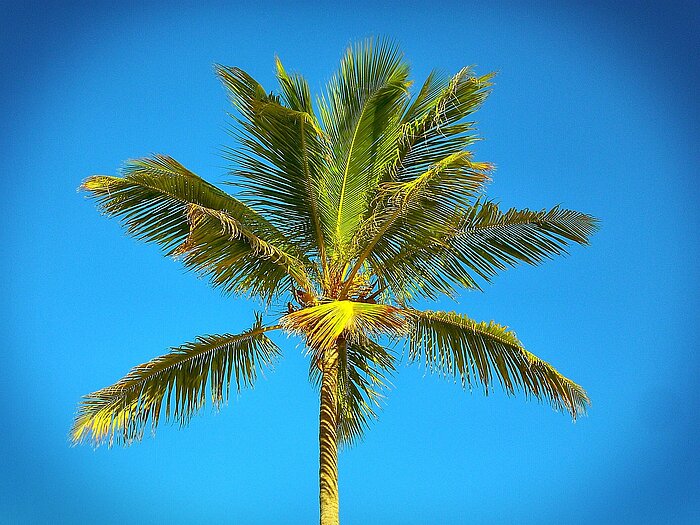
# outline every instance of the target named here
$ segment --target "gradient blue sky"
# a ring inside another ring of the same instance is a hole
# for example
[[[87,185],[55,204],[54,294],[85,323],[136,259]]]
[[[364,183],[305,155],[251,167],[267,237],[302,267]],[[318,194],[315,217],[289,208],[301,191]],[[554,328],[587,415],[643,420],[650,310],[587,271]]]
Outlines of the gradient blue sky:
[[[402,365],[384,410],[362,444],[341,454],[341,514],[343,525],[462,523],[489,524],[700,524],[698,421],[698,172],[699,106],[697,97],[700,12],[697,2],[663,4],[533,3],[526,9],[507,3],[345,2],[324,6],[260,2],[254,7],[213,2],[121,8],[9,2],[0,13],[0,105],[2,288],[0,383],[3,428],[0,437],[0,523],[304,524],[317,521],[317,398],[306,378],[306,362],[294,340],[279,338],[286,355],[275,370],[217,414],[206,408],[185,430],[163,425],[155,436],[127,449],[69,448],[67,434],[79,396],[116,381],[132,367],[200,334],[242,330],[253,321],[253,304],[221,296],[155,249],[127,238],[115,221],[103,218],[75,187],[91,173],[115,173],[123,160],[156,152],[170,154],[206,179],[222,182],[226,166],[218,151],[233,140],[225,133],[227,100],[212,72],[212,63],[240,66],[272,90],[275,53],[289,69],[303,72],[316,92],[331,75],[347,43],[375,33],[400,41],[419,82],[435,67],[449,73],[473,63],[479,72],[499,70],[494,93],[477,116],[485,140],[477,145],[477,157],[499,166],[489,193],[507,206],[542,208],[559,204],[600,216],[603,227],[589,246],[537,268],[521,267],[500,275],[484,294],[468,293],[457,303],[437,305],[511,326],[531,350],[586,387],[594,403],[589,415],[575,424],[549,407],[496,393],[488,398]]]

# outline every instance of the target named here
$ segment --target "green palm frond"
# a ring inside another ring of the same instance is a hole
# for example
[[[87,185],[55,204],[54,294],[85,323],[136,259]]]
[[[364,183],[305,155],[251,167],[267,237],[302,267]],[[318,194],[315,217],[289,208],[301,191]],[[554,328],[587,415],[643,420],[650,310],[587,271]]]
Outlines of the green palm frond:
[[[503,213],[495,203],[487,201],[477,203],[465,212],[456,214],[435,227],[435,231],[416,235],[400,246],[398,251],[382,260],[383,277],[391,289],[410,290],[414,295],[433,297],[440,293],[451,294],[455,284],[469,288],[479,288],[478,278],[488,281],[499,271],[521,262],[536,265],[549,258],[566,253],[566,246],[571,243],[588,244],[588,239],[597,229],[598,220],[590,215],[557,207],[550,210],[538,211],[511,209]]]
[[[375,274],[382,278],[384,264],[397,256],[400,249],[413,244],[418,240],[437,238],[453,217],[456,210],[463,210],[469,207],[475,196],[489,179],[487,173],[491,168],[489,164],[473,162],[471,152],[464,151],[449,156],[434,165],[420,176],[405,182],[391,182],[383,184],[377,198],[379,202],[372,216],[368,218],[356,234],[355,241],[359,254],[346,279],[349,283],[367,259]]]
[[[412,99],[402,117],[402,124],[406,124],[421,118],[434,109],[440,97],[446,90],[451,80],[433,69],[427,77],[418,93]],[[403,131],[407,132],[410,128],[404,127]]]
[[[278,76],[284,97],[267,94],[255,80],[240,69],[217,66],[217,73],[229,91],[233,103],[239,110],[238,126],[233,132],[242,147],[226,150],[226,155],[234,164],[234,184],[244,189],[241,198],[256,208],[265,212],[280,230],[295,240],[307,254],[318,254],[324,264],[327,240],[332,228],[333,214],[325,197],[324,165],[327,147],[325,138],[312,108],[307,82],[299,75],[289,76],[278,60]]]
[[[237,237],[237,223],[224,213],[192,207],[190,215],[191,228],[187,238],[173,254],[182,259],[184,265],[202,275],[207,275],[213,285],[220,288],[227,293],[243,294],[260,298],[269,303],[282,292],[292,289],[295,285],[307,290],[312,287],[303,265],[295,258],[278,253],[277,247]]]
[[[476,322],[466,316],[452,312],[439,312],[410,310],[414,326],[409,337],[409,358],[414,362],[422,363],[433,372],[458,378],[464,386],[482,385],[487,395],[492,389],[496,379],[509,395],[519,390],[525,394],[548,402],[556,409],[566,409],[574,419],[583,414],[590,403],[585,391],[578,385],[558,372],[550,365],[526,350],[512,331],[495,323]]]
[[[207,386],[213,406],[218,407],[228,398],[231,381],[235,381],[237,390],[252,386],[257,376],[263,369],[272,365],[281,351],[264,333],[277,327],[263,327],[261,317],[257,316],[256,322],[250,330],[237,335],[226,334],[201,337],[195,341],[174,349],[169,353],[134,368],[121,381],[86,396],[81,403],[71,433],[73,443],[89,441],[96,446],[107,442],[110,446],[115,443],[128,444],[141,439],[149,421],[153,432],[157,426],[164,408],[165,419],[175,419],[183,426],[206,402]]]
[[[341,62],[340,69],[329,82],[325,95],[320,101],[320,116],[331,147],[327,190],[330,203],[335,214],[334,243],[338,256],[343,256],[348,248],[355,230],[366,214],[368,206],[380,177],[386,166],[395,156],[395,146],[399,131],[400,114],[408,101],[408,67],[397,47],[388,41],[369,39],[348,49]]]
[[[275,61],[277,73],[277,78],[281,88],[284,103],[288,107],[296,111],[305,113],[315,119],[315,113],[313,107],[313,102],[308,84],[305,78],[299,74],[288,74],[280,60],[277,56]],[[316,120],[314,124],[318,127]]]
[[[213,284],[227,291],[259,294],[269,299],[281,290],[288,287],[290,277],[299,287],[309,290],[313,287],[307,273],[312,264],[291,241],[268,221],[248,206],[200,178],[169,157],[159,155],[151,158],[130,161],[123,171],[124,177],[96,176],[88,178],[81,187],[90,192],[106,215],[119,217],[129,233],[138,239],[159,244],[168,255],[182,256],[186,267],[210,277]]]
[[[227,90],[231,102],[246,119],[250,120],[254,117],[259,105],[261,101],[264,102],[276,100],[272,94],[268,95],[262,86],[246,72],[236,67],[228,67],[217,64],[214,66],[215,72]]]
[[[433,165],[450,156],[460,152],[477,140],[474,130],[474,122],[464,120],[478,109],[490,93],[491,79],[496,75],[492,73],[480,77],[474,76],[471,68],[467,67],[462,69],[449,80],[442,77],[435,72],[431,73],[413,102],[408,108],[402,119],[395,157],[382,176],[382,180],[410,180],[425,172]]]
[[[588,238],[598,229],[598,221],[590,215],[556,206],[550,210],[533,211],[526,209],[519,210],[512,207],[504,214],[495,203],[487,201],[474,206],[464,218],[456,234],[449,242],[453,250],[459,253],[461,261],[475,273],[487,280],[498,271],[521,262],[535,265],[552,256],[565,254],[567,244],[571,242],[583,245],[588,245]]]

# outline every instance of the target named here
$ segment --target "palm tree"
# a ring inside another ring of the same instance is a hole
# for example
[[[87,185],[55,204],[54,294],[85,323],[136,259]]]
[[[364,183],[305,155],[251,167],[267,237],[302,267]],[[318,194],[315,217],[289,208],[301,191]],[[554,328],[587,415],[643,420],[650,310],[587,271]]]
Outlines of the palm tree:
[[[238,191],[236,198],[197,176],[167,155],[129,161],[120,177],[93,175],[82,184],[106,215],[118,217],[132,236],[153,243],[225,292],[260,298],[267,307],[281,303],[280,316],[269,325],[259,313],[250,329],[242,333],[203,336],[133,369],[123,379],[82,399],[71,434],[73,442],[130,444],[159,423],[162,415],[185,425],[209,398],[216,408],[226,401],[232,381],[237,390],[253,385],[257,375],[282,355],[267,333],[278,329],[301,336],[308,351],[310,380],[320,389],[320,520],[323,525],[339,523],[337,449],[355,443],[374,417],[396,363],[395,342],[407,340],[407,359],[441,375],[455,377],[465,386],[480,385],[488,393],[498,382],[509,395],[518,391],[565,410],[574,418],[585,412],[589,399],[583,389],[524,348],[513,332],[494,322],[478,322],[461,313],[417,310],[416,302],[454,295],[461,289],[477,290],[501,270],[521,262],[534,265],[563,252],[569,243],[586,244],[597,223],[591,216],[557,207],[540,211],[512,209],[503,211],[483,194],[492,166],[475,160],[468,148],[477,140],[470,117],[488,96],[493,75],[475,76],[468,67],[448,78],[432,72],[415,95],[410,94],[409,68],[395,44],[382,40],[366,40],[347,49],[338,70],[314,105],[306,79],[275,62],[280,91],[270,94],[246,72],[234,67],[215,66],[237,112],[234,132],[240,147],[224,152],[234,165],[231,183]]]

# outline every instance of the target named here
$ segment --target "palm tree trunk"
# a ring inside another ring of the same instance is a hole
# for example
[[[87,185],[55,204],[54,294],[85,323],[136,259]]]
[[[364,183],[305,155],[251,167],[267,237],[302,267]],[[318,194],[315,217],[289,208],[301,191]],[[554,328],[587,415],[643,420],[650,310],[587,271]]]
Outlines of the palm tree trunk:
[[[322,379],[320,397],[320,416],[319,435],[320,457],[319,479],[320,497],[320,525],[339,525],[338,467],[337,462],[338,451],[337,428],[338,406],[337,393],[338,373],[338,346],[324,352],[322,360]]]

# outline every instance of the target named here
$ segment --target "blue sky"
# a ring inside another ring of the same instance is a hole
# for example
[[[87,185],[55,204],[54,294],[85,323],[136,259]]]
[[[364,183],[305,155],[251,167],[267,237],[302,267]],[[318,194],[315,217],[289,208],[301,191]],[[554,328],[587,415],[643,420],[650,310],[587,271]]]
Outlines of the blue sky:
[[[66,7],[41,3],[6,4],[0,17],[0,125],[2,229],[2,352],[0,356],[3,431],[0,436],[0,523],[314,523],[317,519],[317,398],[306,377],[306,362],[294,339],[278,338],[286,358],[251,391],[245,391],[217,414],[206,408],[185,430],[162,425],[155,437],[126,449],[69,447],[67,435],[79,397],[118,380],[130,368],[198,335],[242,330],[252,323],[254,304],[221,295],[151,247],[127,238],[116,222],[102,217],[76,188],[88,174],[114,174],[125,159],[156,153],[167,153],[216,184],[226,179],[221,146],[234,144],[226,133],[228,102],[212,71],[212,63],[240,66],[272,90],[276,53],[290,70],[303,72],[316,92],[331,75],[347,43],[371,35],[387,35],[399,41],[419,83],[433,67],[449,73],[473,63],[479,72],[499,71],[494,92],[477,116],[483,140],[475,149],[477,158],[498,165],[489,193],[504,205],[539,209],[559,204],[599,216],[603,227],[589,246],[535,268],[522,266],[500,275],[482,294],[465,293],[458,302],[433,305],[512,326],[529,349],[587,388],[593,403],[589,416],[575,423],[544,405],[495,393],[487,398],[402,364],[384,410],[362,444],[341,454],[341,517],[344,525],[380,523],[575,524],[700,523],[700,456],[698,444],[698,190],[698,66],[700,11],[695,3],[551,3],[535,2],[525,9],[509,3],[340,3],[323,7],[263,2],[253,6],[210,2],[169,7]]]

